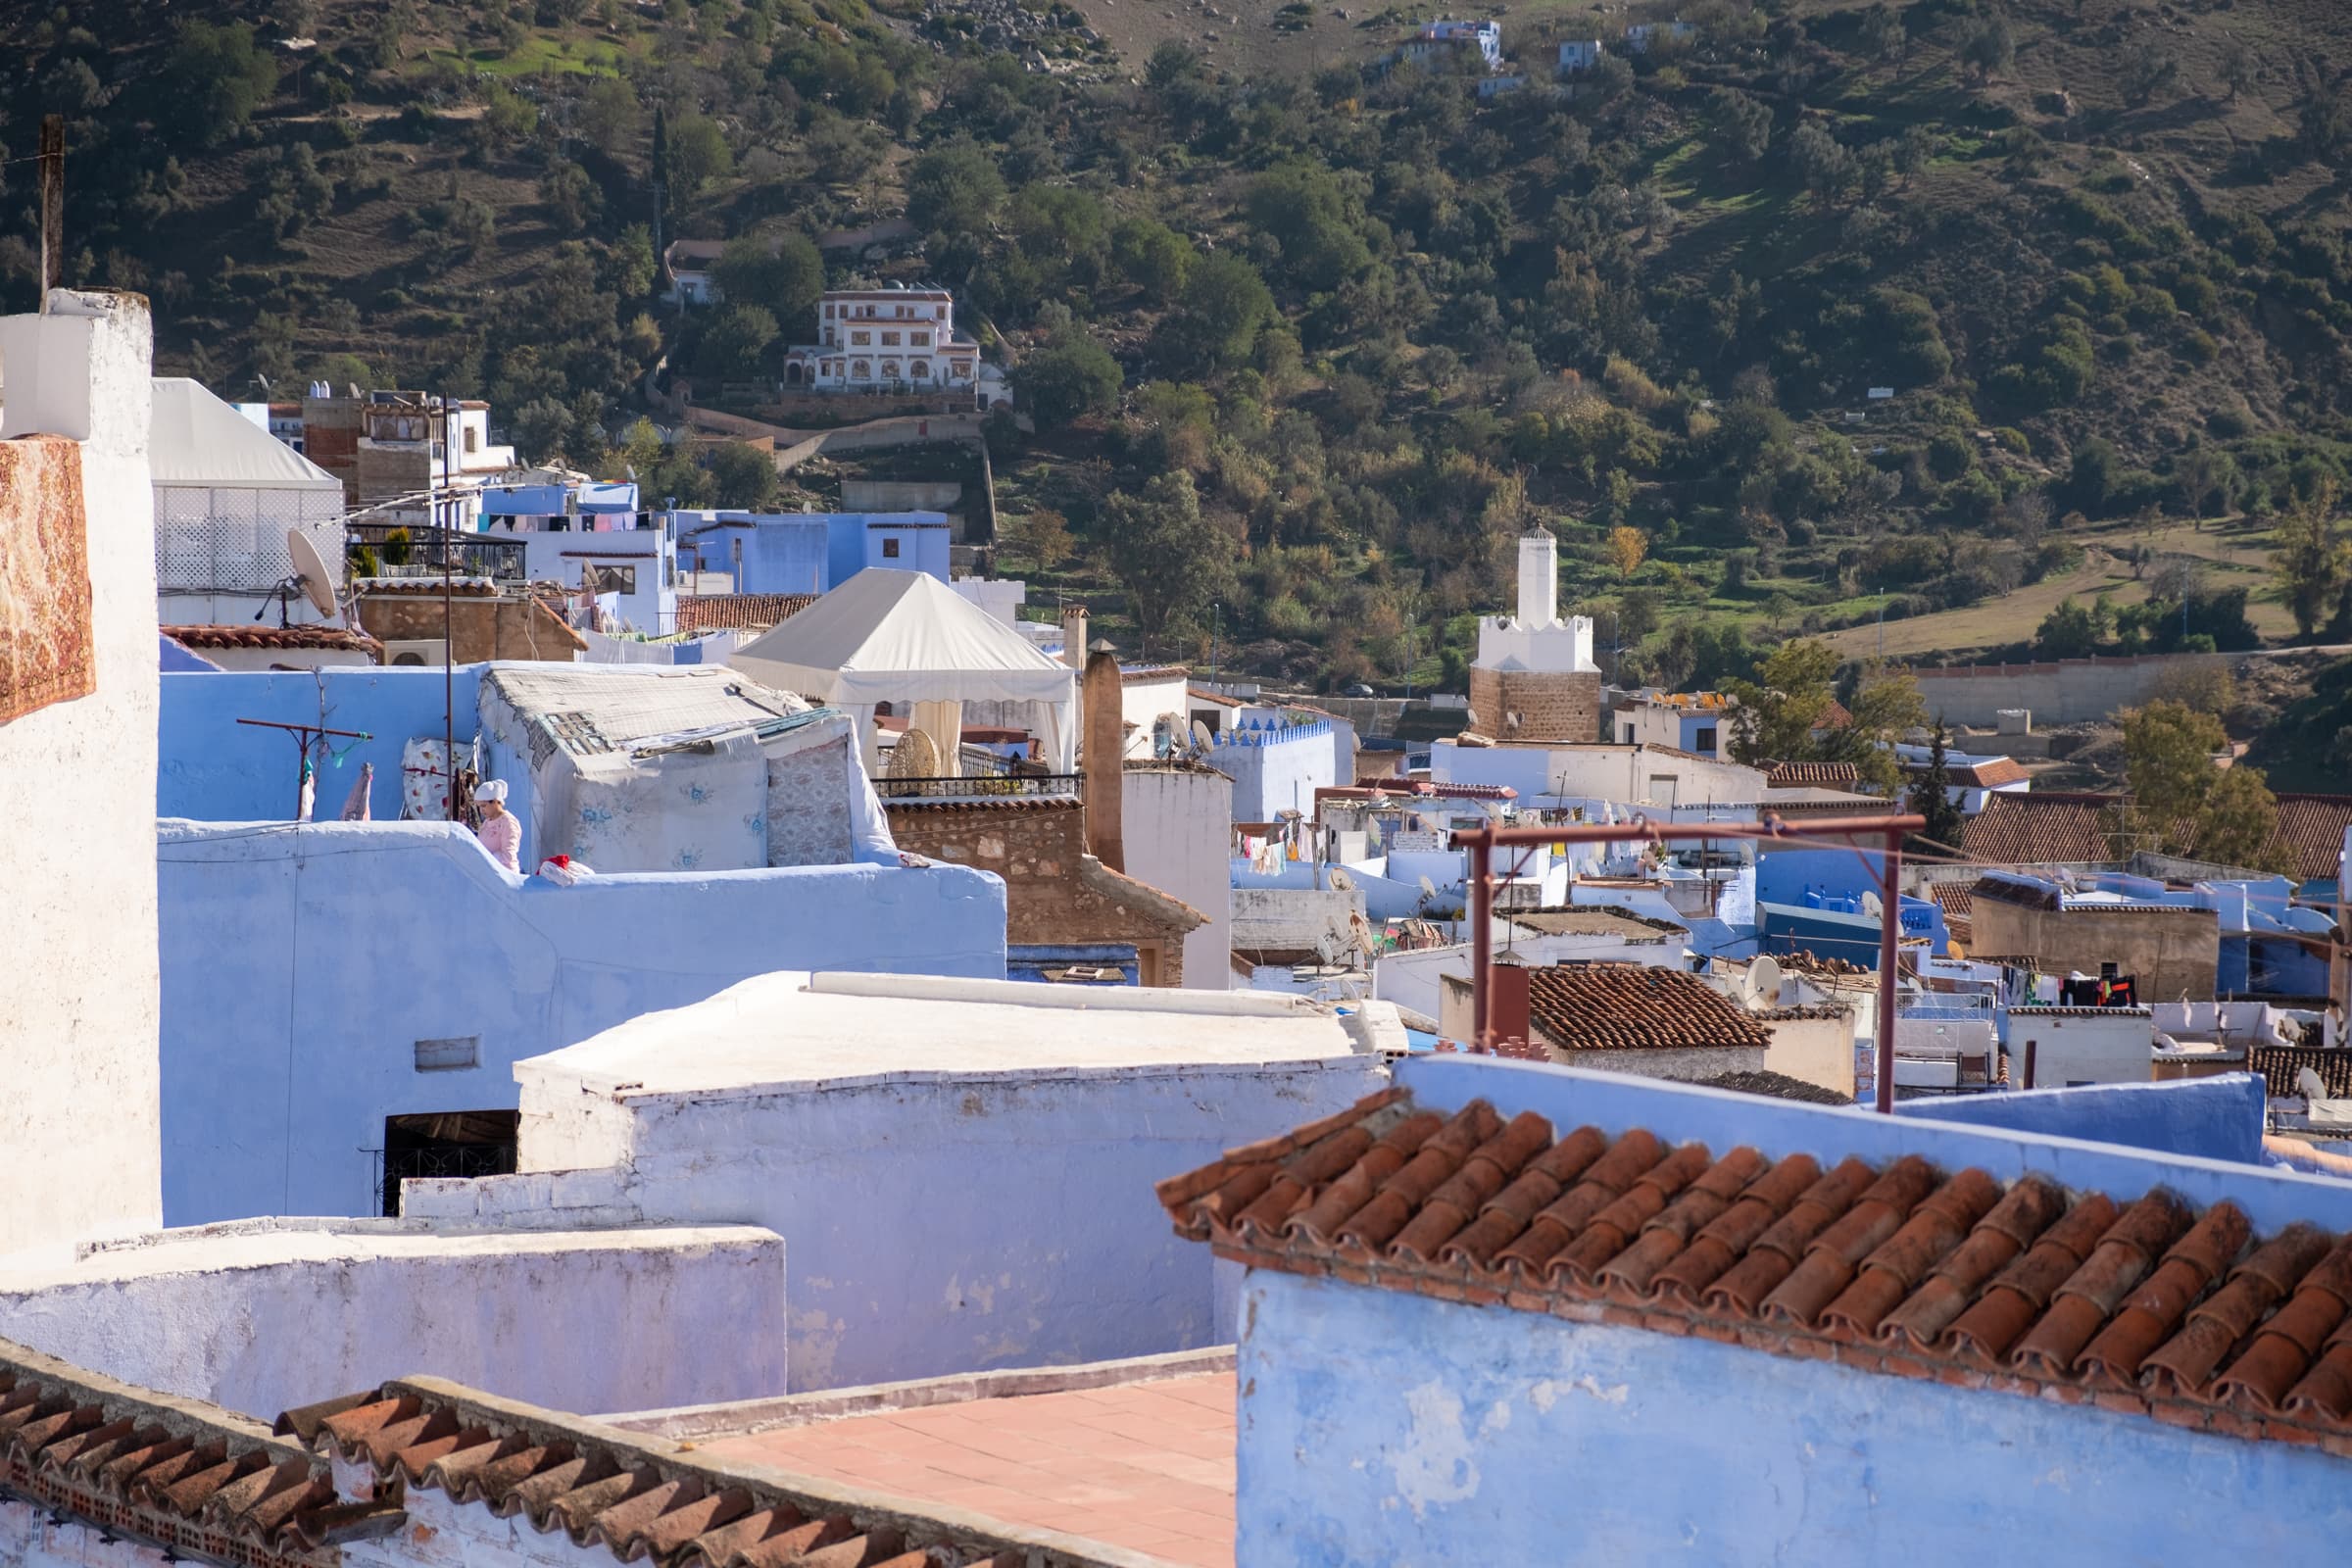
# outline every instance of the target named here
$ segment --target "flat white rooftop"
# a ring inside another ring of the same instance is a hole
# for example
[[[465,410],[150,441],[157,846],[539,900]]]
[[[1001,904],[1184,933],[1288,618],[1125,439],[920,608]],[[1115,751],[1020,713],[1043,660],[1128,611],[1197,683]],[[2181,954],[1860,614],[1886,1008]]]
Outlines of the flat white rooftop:
[[[1236,1065],[1348,1058],[1359,1054],[1356,1037],[1335,1009],[1299,999],[1267,995],[1101,988],[1075,989],[1029,983],[879,975],[815,975],[786,972],[752,978],[687,1007],[642,1015],[575,1046],[516,1064],[518,1074],[576,1078],[584,1090],[625,1100],[732,1091],[836,1087],[908,1079]]]

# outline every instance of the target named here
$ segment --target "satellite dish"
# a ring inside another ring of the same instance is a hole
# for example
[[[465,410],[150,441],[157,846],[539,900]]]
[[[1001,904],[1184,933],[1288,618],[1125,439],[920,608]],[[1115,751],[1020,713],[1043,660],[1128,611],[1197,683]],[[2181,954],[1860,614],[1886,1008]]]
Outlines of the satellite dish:
[[[1352,877],[1344,869],[1334,868],[1327,873],[1328,888],[1332,891],[1344,894],[1353,892],[1355,887]]]
[[[1765,955],[1757,957],[1749,966],[1746,979],[1748,999],[1751,1003],[1765,1006],[1778,1006],[1783,978],[1780,966],[1772,956]]]
[[[1212,733],[1201,719],[1193,719],[1190,727],[1193,742],[1196,748],[1204,751],[1210,748],[1213,743]]]
[[[1876,918],[1883,914],[1883,902],[1877,894],[1866,892],[1861,895],[1860,904],[1860,912],[1867,917]]]
[[[2307,1100],[2314,1102],[2328,1099],[2323,1079],[2311,1068],[2307,1066],[2297,1070],[2296,1081],[2298,1089]]]
[[[1423,897],[1433,899],[1438,895],[1438,890],[1432,879],[1428,875],[1424,874],[1418,877],[1418,884]]]
[[[306,533],[298,529],[288,531],[287,549],[304,596],[320,615],[332,618],[338,614],[339,609],[335,596],[336,579],[316,545]]]

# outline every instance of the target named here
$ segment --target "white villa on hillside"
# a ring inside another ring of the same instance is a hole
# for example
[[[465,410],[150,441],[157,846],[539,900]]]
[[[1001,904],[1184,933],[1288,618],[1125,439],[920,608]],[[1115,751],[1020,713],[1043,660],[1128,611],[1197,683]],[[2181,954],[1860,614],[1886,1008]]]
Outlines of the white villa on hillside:
[[[785,364],[785,387],[826,391],[874,392],[970,392],[979,397],[983,371],[977,343],[955,332],[953,296],[943,289],[889,289],[830,291],[818,303],[818,343],[789,348]]]

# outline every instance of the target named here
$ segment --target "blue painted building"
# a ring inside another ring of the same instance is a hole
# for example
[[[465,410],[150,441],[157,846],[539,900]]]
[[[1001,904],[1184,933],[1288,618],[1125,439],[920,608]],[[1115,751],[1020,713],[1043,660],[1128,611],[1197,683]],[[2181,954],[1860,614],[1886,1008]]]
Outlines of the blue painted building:
[[[1205,761],[1234,780],[1233,811],[1236,822],[1272,822],[1285,810],[1295,810],[1311,819],[1316,811],[1315,792],[1341,784],[1334,726],[1328,717],[1299,715],[1274,710],[1244,710],[1214,735]]]
[[[640,512],[639,489],[634,481],[567,481],[551,479],[532,483],[484,486],[479,493],[483,526],[490,527],[493,519],[527,518],[542,520],[582,518],[581,527],[604,525],[631,526],[628,520]]]
[[[736,594],[823,594],[867,567],[921,571],[945,583],[951,580],[952,529],[945,513],[755,514],[729,512],[674,512],[666,514],[684,568],[731,574]]]
[[[1241,1266],[1237,1559],[1257,1568],[1381,1563],[1896,1563],[1972,1568],[1986,1561],[2178,1563],[2224,1557],[2322,1562],[2352,1510],[2352,1350],[2294,1325],[2343,1322],[2352,1291],[2352,1186],[2210,1157],[2084,1141],[2122,1124],[2112,1093],[2051,1095],[2045,1130],[2026,1132],[1790,1104],[1627,1077],[1441,1054],[1398,1064],[1399,1092],[1159,1186],[1178,1227]],[[2209,1147],[2242,1149],[2239,1124]]]

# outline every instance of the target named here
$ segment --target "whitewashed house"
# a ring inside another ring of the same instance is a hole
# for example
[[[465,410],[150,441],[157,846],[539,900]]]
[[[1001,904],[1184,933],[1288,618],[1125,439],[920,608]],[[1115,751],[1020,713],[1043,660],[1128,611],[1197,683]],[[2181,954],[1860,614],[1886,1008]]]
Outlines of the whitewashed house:
[[[785,362],[786,388],[848,392],[961,392],[978,396],[982,368],[978,344],[955,330],[953,296],[944,289],[831,290],[819,297],[816,343],[790,347]]]

